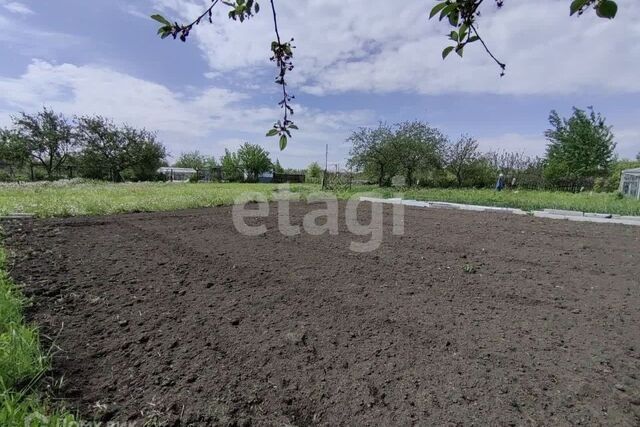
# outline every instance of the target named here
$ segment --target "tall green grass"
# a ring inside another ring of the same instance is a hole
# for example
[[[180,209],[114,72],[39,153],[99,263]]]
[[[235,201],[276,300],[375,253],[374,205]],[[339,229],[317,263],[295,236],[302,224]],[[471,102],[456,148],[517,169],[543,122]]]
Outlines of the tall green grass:
[[[234,199],[246,192],[260,193],[273,200],[278,184],[199,183],[136,183],[116,184],[100,182],[82,182],[65,185],[0,185],[0,216],[18,212],[32,213],[39,217],[51,217],[85,215],[96,215],[132,212],[168,211],[180,209],[215,206],[233,203]],[[401,193],[405,198],[521,208],[525,210],[532,210],[548,208],[630,215],[640,215],[640,201],[618,198],[614,193],[597,193],[585,192],[576,194],[561,192],[523,190],[498,192],[488,189],[383,189],[372,186],[358,186],[333,191],[339,198],[345,199],[359,192],[370,192],[387,198]],[[321,190],[318,184],[295,184],[290,186],[291,191],[304,195]]]
[[[0,247],[0,426],[23,426],[29,421],[29,417],[40,415],[46,416],[50,425],[62,425],[65,420],[68,426],[75,419],[72,415],[51,407],[39,395],[37,388],[38,383],[49,367],[49,357],[41,349],[38,330],[33,326],[25,324],[23,310],[26,301],[10,278],[6,270],[6,256],[4,250]],[[33,425],[41,425],[42,418],[33,419]]]
[[[181,209],[216,206],[234,203],[234,199],[246,192],[256,192],[272,198],[277,185],[268,184],[168,183],[134,183],[116,184],[100,182],[90,182],[63,186],[46,185],[42,186],[0,186],[0,216],[18,212],[32,213],[40,217],[59,217],[137,212],[167,211]],[[292,191],[306,192],[319,187],[312,185],[291,185]]]

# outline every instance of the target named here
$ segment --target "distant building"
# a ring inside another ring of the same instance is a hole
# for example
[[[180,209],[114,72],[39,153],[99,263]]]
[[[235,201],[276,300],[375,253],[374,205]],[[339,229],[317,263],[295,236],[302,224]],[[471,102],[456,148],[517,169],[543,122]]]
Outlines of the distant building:
[[[160,167],[157,172],[165,176],[167,181],[171,181],[172,182],[176,181],[183,182],[189,181],[189,179],[197,174],[197,170],[190,168],[164,167]]]
[[[640,200],[640,168],[633,169],[629,169],[622,171],[619,190],[623,195],[635,198]]]

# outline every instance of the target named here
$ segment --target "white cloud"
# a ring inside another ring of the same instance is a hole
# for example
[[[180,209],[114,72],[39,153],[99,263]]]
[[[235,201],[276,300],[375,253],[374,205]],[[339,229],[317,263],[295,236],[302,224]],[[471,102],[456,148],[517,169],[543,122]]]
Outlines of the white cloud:
[[[247,140],[261,144],[287,165],[303,166],[314,160],[320,160],[324,153],[324,143],[328,140],[334,147],[332,155],[340,159],[346,154],[340,144],[354,126],[369,124],[373,115],[367,111],[327,112],[296,106],[296,122],[303,130],[290,143],[286,151],[280,154],[276,138],[265,138],[265,133],[281,113],[278,107],[261,107],[245,93],[212,86],[196,92],[179,93],[161,84],[137,78],[108,68],[90,65],[80,66],[69,64],[56,65],[45,61],[34,61],[21,76],[14,78],[0,78],[0,107],[4,106],[4,113],[0,115],[0,123],[7,123],[9,114],[20,110],[37,111],[44,105],[68,115],[100,114],[117,121],[158,131],[172,154],[196,149],[217,155],[221,155],[225,147],[232,148]]]
[[[90,66],[77,66],[70,64],[55,65],[42,61],[34,61],[28,68],[25,74],[16,79],[0,79],[0,93],[4,93],[3,99],[6,103],[31,110],[40,108],[42,104],[49,105],[56,110],[68,113],[102,114],[116,120],[163,131],[178,132],[196,136],[228,117],[223,117],[224,109],[233,102],[241,101],[246,96],[223,89],[211,88],[196,97],[188,97],[173,93],[166,87],[105,68]]]
[[[500,80],[497,68],[479,44],[468,48],[463,60],[454,56],[443,62],[439,54],[447,42],[445,35],[449,30],[444,24],[427,20],[429,5],[421,0],[410,0],[403,2],[376,2],[373,7],[370,0],[310,0],[294,2],[277,2],[281,35],[295,37],[295,68],[291,82],[306,92],[320,94],[353,91],[382,93],[400,91],[434,94],[457,92],[513,94],[567,94],[581,91],[635,93],[640,92],[640,80],[636,75],[640,65],[640,44],[632,42],[640,37],[640,2],[621,2],[619,15],[612,21],[600,19],[590,12],[579,18],[568,16],[568,0],[508,1],[499,12],[490,1],[484,8],[480,23],[481,33],[494,52],[508,64],[507,75]],[[240,70],[247,73],[253,69],[268,66],[269,44],[273,37],[271,15],[265,10],[256,17],[242,24],[227,19],[225,9],[220,5],[214,25],[202,24],[192,33],[213,72]],[[201,12],[208,1],[155,0],[157,7],[187,21]]]
[[[34,13],[29,7],[22,3],[18,2],[8,1],[10,2],[0,2],[3,8],[12,13],[23,15],[29,15]]]

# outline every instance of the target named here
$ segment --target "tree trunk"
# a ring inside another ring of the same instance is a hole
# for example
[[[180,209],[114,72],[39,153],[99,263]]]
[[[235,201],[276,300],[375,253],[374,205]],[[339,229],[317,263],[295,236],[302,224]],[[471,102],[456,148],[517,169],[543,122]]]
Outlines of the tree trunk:
[[[405,179],[406,180],[405,184],[409,187],[413,186],[413,171],[412,169],[408,169],[407,172]]]

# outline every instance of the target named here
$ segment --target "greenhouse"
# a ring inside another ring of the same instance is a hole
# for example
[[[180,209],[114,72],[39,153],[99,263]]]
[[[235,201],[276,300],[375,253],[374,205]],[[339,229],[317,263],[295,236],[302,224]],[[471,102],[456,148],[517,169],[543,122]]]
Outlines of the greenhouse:
[[[167,180],[172,182],[177,181],[188,181],[189,179],[197,174],[197,170],[190,168],[166,167],[160,167],[157,172],[160,174],[165,176]]]
[[[620,183],[620,191],[623,195],[635,198],[640,200],[640,168],[635,168],[622,171]]]

